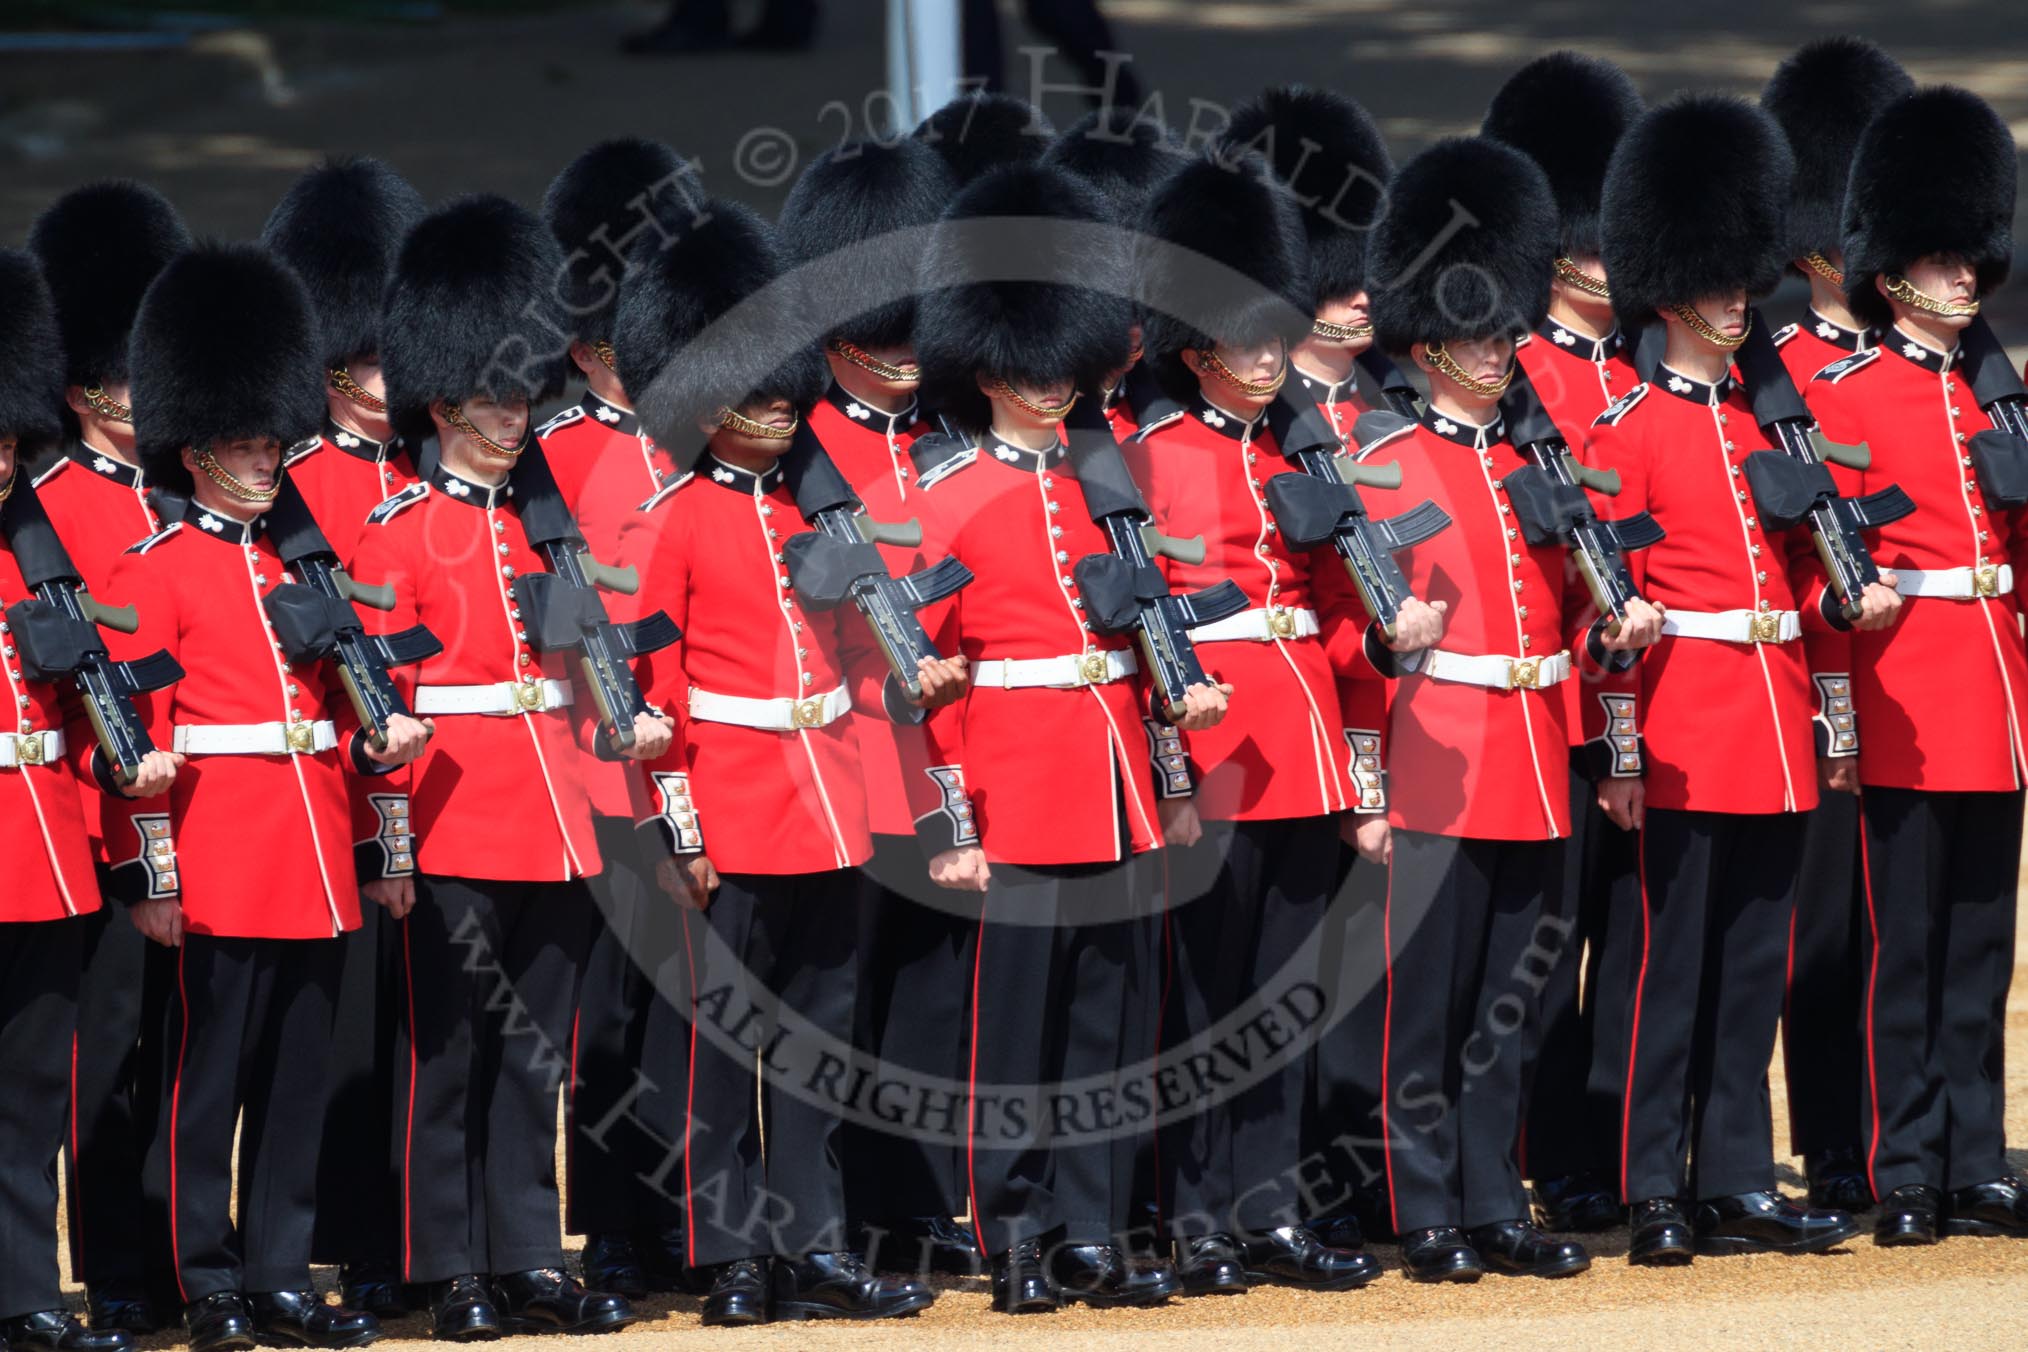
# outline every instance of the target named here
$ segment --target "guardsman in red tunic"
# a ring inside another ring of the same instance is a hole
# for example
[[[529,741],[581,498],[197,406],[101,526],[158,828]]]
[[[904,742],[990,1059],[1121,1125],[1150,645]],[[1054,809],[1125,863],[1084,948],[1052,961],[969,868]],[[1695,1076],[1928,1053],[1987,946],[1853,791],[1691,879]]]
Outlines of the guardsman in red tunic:
[[[656,998],[654,976],[681,949],[677,915],[654,886],[652,862],[636,842],[632,767],[596,754],[599,723],[589,702],[580,705],[576,721],[582,775],[593,805],[593,831],[606,867],[590,884],[597,910],[589,952],[580,978],[572,1041],[573,1070],[566,1103],[565,1231],[585,1234],[582,1276],[594,1288],[636,1298],[678,1284],[684,1264],[678,1214],[663,1190],[652,1186],[682,1119],[680,1087],[688,1027],[669,1000]],[[558,287],[568,318],[571,363],[587,385],[582,398],[536,429],[537,438],[567,504],[597,559],[613,559],[626,519],[673,476],[673,461],[643,429],[622,373],[640,365],[614,348],[614,324],[620,293],[631,281],[630,251],[649,257],[681,237],[701,209],[693,173],[675,151],[659,142],[624,137],[591,146],[560,173],[546,192],[542,212],[566,259]],[[652,1088],[636,1076],[641,1063],[652,1066]]]
[[[7,704],[0,734],[0,851],[10,863],[9,885],[0,907],[0,1102],[0,1234],[7,1235],[8,1256],[0,1268],[0,1337],[9,1346],[46,1352],[126,1352],[131,1335],[117,1326],[86,1326],[66,1308],[58,1274],[55,1162],[66,1133],[73,1032],[86,933],[101,906],[81,792],[90,791],[78,763],[88,760],[94,740],[82,705],[68,686],[60,687],[27,672],[7,625],[0,622],[0,665]],[[31,598],[8,538],[8,517],[36,493],[21,466],[27,456],[60,441],[65,367],[51,299],[34,257],[0,250],[0,611]],[[159,793],[175,775],[170,753],[157,751],[144,768],[143,793]]]
[[[878,1277],[847,1241],[841,1103],[815,1089],[839,1078],[853,1059],[859,874],[872,849],[852,706],[882,708],[886,672],[848,654],[872,639],[851,609],[811,611],[794,589],[784,562],[784,543],[804,529],[779,463],[825,379],[815,346],[788,349],[773,371],[747,352],[722,361],[691,346],[736,305],[767,307],[758,332],[784,332],[803,318],[795,293],[777,285],[785,255],[770,225],[734,202],[714,199],[700,223],[650,260],[622,298],[617,335],[630,381],[648,386],[642,409],[662,445],[708,443],[693,472],[651,499],[628,525],[621,555],[641,573],[640,605],[666,611],[686,636],[642,663],[650,698],[679,711],[675,742],[645,767],[654,807],[642,825],[654,843],[662,886],[678,904],[704,912],[686,931],[694,1035],[680,1181],[690,1264],[714,1274],[702,1311],[706,1325],[747,1325],[775,1318],[877,1318],[915,1313],[935,1299],[925,1282]],[[924,674],[925,694],[961,675],[955,663]]]
[[[415,189],[378,160],[328,161],[301,176],[276,204],[263,231],[263,242],[304,280],[315,313],[326,410],[321,433],[288,450],[285,467],[342,563],[350,565],[371,510],[415,482],[413,459],[388,418],[379,363],[379,327],[383,294],[401,238],[425,209]],[[393,1048],[400,1019],[400,931],[377,904],[363,907],[360,928],[345,938],[320,1178],[315,1258],[341,1265],[340,1290],[347,1304],[390,1319],[407,1313],[396,1274],[399,1193],[394,1160]],[[351,841],[361,883],[414,874],[413,840],[407,818],[391,811],[406,800],[407,771],[383,779],[353,781]]]
[[[418,715],[435,719],[435,736],[411,775],[417,870],[403,932],[404,1036],[397,1049],[397,1111],[408,1125],[402,1147],[402,1280],[427,1286],[436,1337],[487,1338],[513,1325],[585,1332],[622,1326],[634,1317],[624,1297],[588,1290],[563,1272],[554,1166],[558,1097],[567,1069],[574,989],[593,910],[582,881],[602,868],[570,717],[575,694],[563,657],[536,653],[514,597],[513,578],[546,565],[529,541],[507,474],[521,454],[534,454],[528,407],[560,383],[551,305],[562,258],[549,231],[527,211],[496,196],[460,198],[419,221],[400,248],[382,328],[383,366],[395,428],[419,446],[430,477],[375,510],[354,564],[360,582],[394,589],[394,608],[365,617],[392,632],[421,622],[445,645],[443,653],[398,672]],[[644,712],[635,719],[635,754],[655,754],[668,739],[667,723]]]
[[[1619,1180],[1633,1229],[1630,1263],[1681,1264],[1697,1253],[1820,1252],[1857,1232],[1849,1212],[1804,1208],[1776,1193],[1766,1073],[1781,1011],[1790,920],[1807,813],[1818,800],[1811,683],[1800,640],[1803,625],[1825,626],[1837,608],[1804,527],[1778,528],[1749,490],[1748,458],[1771,447],[1730,368],[1750,322],[1748,295],[1773,287],[1787,261],[1781,230],[1792,164],[1780,127],[1756,107],[1726,96],[1690,95],[1650,111],[1626,133],[1608,171],[1603,221],[1606,263],[1622,321],[1666,324],[1666,350],[1653,384],[1638,387],[1600,416],[1584,455],[1621,478],[1621,493],[1598,509],[1614,517],[1649,511],[1667,538],[1630,556],[1636,585],[1667,614],[1662,638],[1637,670],[1607,683],[1606,694],[1645,743],[1645,774],[1615,773],[1599,782],[1600,805],[1621,829],[1642,829],[1639,932],[1607,948],[1599,996],[1627,1008]],[[1862,628],[1891,623],[1899,600],[1879,584],[1866,589]]]
[[[1153,1049],[1153,932],[1136,858],[1162,844],[1165,822],[1150,772],[1155,757],[1178,761],[1177,730],[1215,724],[1230,688],[1193,685],[1176,728],[1148,726],[1149,698],[1129,636],[1096,633],[1073,575],[1078,560],[1110,551],[1062,442],[1062,422],[1081,389],[1098,389],[1126,364],[1131,310],[1123,298],[1016,279],[1060,256],[1057,223],[1100,224],[1107,213],[1096,192],[1054,171],[1010,167],[981,179],[958,198],[922,261],[916,341],[929,396],[964,436],[924,438],[915,450],[945,548],[975,575],[951,601],[934,635],[939,651],[969,659],[973,685],[965,698],[929,719],[951,793],[970,792],[955,845],[931,860],[932,878],[952,890],[983,894],[974,971],[966,1165],[973,1223],[992,1262],[993,1307],[1012,1314],[1054,1309],[1066,1298],[1101,1305],[1158,1303],[1178,1288],[1170,1268],[1123,1254],[1138,1140],[1152,1128],[1153,1103],[1131,1104],[1104,1083]],[[1092,278],[1125,275],[1124,243],[1087,255]],[[1195,822],[1186,802],[1176,818],[1179,832]],[[1057,1093],[1091,1079],[1095,1089]]]
[[[67,1196],[72,1270],[84,1284],[94,1326],[153,1333],[161,1318],[149,1299],[174,1306],[160,1226],[145,1224],[140,1173],[153,1114],[136,1105],[136,1090],[156,1077],[140,1058],[153,1052],[141,1033],[157,1026],[170,986],[170,964],[133,929],[127,903],[175,894],[175,874],[152,849],[168,804],[90,794],[84,808],[107,906],[87,922],[73,1074],[74,1122],[68,1148]],[[143,293],[161,267],[190,244],[190,236],[171,204],[153,189],[126,180],[79,187],[47,208],[31,229],[29,247],[40,259],[55,300],[66,360],[65,439],[59,458],[36,479],[37,492],[90,592],[116,604],[107,586],[115,562],[127,548],[165,525],[138,465],[128,398],[128,336]]]
[[[1364,448],[1367,460],[1403,467],[1399,500],[1432,499],[1452,517],[1451,527],[1400,556],[1414,594],[1449,606],[1442,646],[1398,657],[1368,640],[1367,655],[1398,679],[1388,730],[1392,861],[1384,925],[1388,964],[1381,1103],[1390,1217],[1411,1279],[1473,1281],[1485,1272],[1556,1277],[1586,1270],[1590,1259],[1578,1244],[1552,1240],[1533,1225],[1515,1154],[1538,990],[1555,953],[1556,929],[1543,915],[1560,889],[1569,814],[1567,707],[1560,684],[1650,641],[1659,619],[1641,602],[1614,638],[1589,619],[1583,588],[1567,576],[1561,542],[1531,543],[1503,482],[1522,462],[1498,415],[1498,401],[1513,376],[1513,336],[1542,320],[1557,243],[1556,205],[1541,170],[1524,154],[1483,137],[1440,141],[1397,174],[1368,259],[1373,277],[1401,279],[1374,292],[1375,339],[1389,352],[1409,352],[1430,379],[1431,405],[1419,423]],[[1479,219],[1479,229],[1444,232],[1455,203]]]
[[[1811,631],[1804,638],[1816,707],[1821,802],[1809,815],[1792,927],[1782,1025],[1791,1150],[1803,1158],[1812,1205],[1858,1212],[1874,1203],[1865,1169],[1861,1112],[1864,1066],[1860,1040],[1852,1034],[1864,1018],[1863,892],[1859,880],[1858,732],[1851,713],[1851,636],[1839,630]],[[1840,219],[1852,154],[1862,130],[1880,107],[1914,87],[1906,72],[1879,48],[1859,38],[1839,36],[1805,44],[1780,65],[1761,95],[1761,104],[1783,127],[1797,166],[1785,233],[1791,269],[1808,283],[1811,300],[1803,318],[1773,335],[1784,364],[1800,391],[1826,366],[1879,343],[1879,335],[1847,309],[1843,288]]]
[[[1881,346],[1828,367],[1810,387],[1810,402],[1830,440],[1872,448],[1869,468],[1838,473],[1848,494],[1898,482],[1918,509],[1881,529],[1874,557],[1897,576],[1906,614],[1895,632],[1852,635],[1852,695],[1858,720],[1866,931],[1864,1147],[1870,1180],[1881,1205],[1874,1235],[1881,1244],[1928,1243],[1939,1235],[2028,1235],[2028,1190],[2007,1166],[2001,1045],[2014,946],[2024,776],[2028,775],[2028,682],[2018,585],[2028,554],[2019,514],[2022,447],[1994,437],[1958,363],[1958,336],[2009,269],[2016,150],[2004,124],[1982,100],[1962,90],[1938,86],[1890,101],[1860,138],[1843,215],[1846,288],[1853,314],[1883,331]],[[1948,654],[1948,680],[1938,681],[1939,654]]]
[[[316,1170],[343,934],[359,927],[360,897],[349,836],[347,768],[368,775],[414,759],[428,734],[417,719],[392,719],[382,751],[369,748],[331,660],[288,654],[265,607],[290,580],[261,515],[279,489],[283,448],[314,432],[324,414],[314,321],[302,283],[273,256],[254,246],[203,246],[173,260],[150,287],[134,326],[132,388],[137,447],[150,480],[190,500],[186,518],[123,555],[110,587],[140,612],[132,652],[165,649],[186,671],[170,689],[144,697],[151,737],[188,758],[169,799],[181,896],[135,903],[134,922],[147,937],[176,949],[176,986],[163,1034],[165,1075],[148,1166],[151,1193],[167,1199],[175,1279],[192,1348],[245,1347],[254,1336],[315,1347],[356,1347],[379,1336],[374,1315],[321,1302],[310,1277]],[[241,1208],[232,1216],[236,1152]],[[248,843],[259,843],[258,868],[248,869]]]
[[[1623,924],[1638,907],[1637,838],[1604,822],[1594,778],[1613,763],[1606,753],[1607,709],[1595,684],[1566,682],[1571,748],[1569,783],[1572,821],[1558,914],[1569,925],[1542,997],[1542,1035],[1523,1128],[1523,1169],[1533,1180],[1537,1212],[1543,1227],[1555,1232],[1594,1232],[1617,1226],[1622,1213],[1612,1175],[1617,1148],[1619,1102],[1614,1055],[1594,1056],[1594,1048],[1625,1045],[1617,1014],[1579,992],[1596,992],[1598,961],[1616,919]],[[1547,319],[1518,343],[1518,360],[1534,391],[1574,452],[1602,410],[1638,383],[1613,308],[1600,257],[1599,215],[1604,173],[1613,148],[1642,105],[1630,78],[1612,63],[1563,50],[1524,65],[1495,93],[1481,131],[1531,156],[1544,171],[1557,203],[1561,231]]]

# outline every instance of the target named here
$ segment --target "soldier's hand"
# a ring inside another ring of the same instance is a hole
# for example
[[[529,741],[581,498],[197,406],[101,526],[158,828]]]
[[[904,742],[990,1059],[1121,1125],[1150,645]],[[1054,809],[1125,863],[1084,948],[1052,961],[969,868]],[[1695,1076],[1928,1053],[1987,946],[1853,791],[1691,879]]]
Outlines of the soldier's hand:
[[[183,919],[178,898],[165,898],[135,903],[131,909],[131,917],[136,928],[148,939],[168,947],[179,947],[183,937]]]
[[[990,879],[990,870],[981,847],[973,845],[942,851],[929,861],[929,873],[932,881],[938,886],[953,890],[985,893]]]
[[[627,759],[646,761],[657,759],[667,754],[673,741],[674,723],[673,718],[644,711],[636,714],[633,723],[635,742],[624,754]]]
[[[1857,758],[1850,756],[1840,757],[1819,757],[1818,762],[1820,785],[1825,791],[1853,794],[1858,793]]]
[[[1234,687],[1228,683],[1207,684],[1199,683],[1189,687],[1184,696],[1185,712],[1175,723],[1178,728],[1188,732],[1202,731],[1215,726],[1223,720]]]
[[[708,909],[712,894],[720,884],[719,876],[708,856],[698,854],[663,858],[657,865],[656,874],[657,883],[661,890],[673,899],[701,912]]]
[[[1187,847],[1197,844],[1203,838],[1201,819],[1193,798],[1161,799],[1157,805],[1165,843],[1172,846]]]
[[[120,788],[121,795],[131,799],[152,798],[168,791],[172,784],[178,768],[185,763],[186,757],[180,753],[155,750],[146,754],[138,767],[134,781]]]
[[[961,655],[950,658],[938,659],[923,658],[917,665],[921,694],[908,701],[914,706],[926,709],[936,709],[952,703],[964,695],[970,684],[969,660]]]
[[[385,746],[377,749],[367,740],[363,749],[366,758],[376,764],[387,766],[399,766],[411,763],[421,755],[434,731],[434,721],[405,715],[395,715],[389,718],[385,730]]]
[[[1899,578],[1890,570],[1881,570],[1878,582],[1868,584],[1863,590],[1860,599],[1860,614],[1851,622],[1856,630],[1878,631],[1889,627],[1898,617],[1903,600],[1896,588]]]
[[[1614,824],[1625,830],[1637,830],[1643,826],[1645,811],[1645,790],[1644,779],[1638,777],[1608,778],[1598,783],[1597,800],[1600,807]]]
[[[1435,646],[1441,639],[1446,621],[1447,601],[1426,602],[1414,597],[1408,597],[1398,607],[1395,637],[1386,644],[1389,649],[1397,653],[1413,653]]]
[[[1635,651],[1651,645],[1661,636],[1663,620],[1666,616],[1666,606],[1639,598],[1628,600],[1617,634],[1601,631],[1600,644],[1609,652]]]
[[[383,907],[390,919],[402,920],[414,909],[415,893],[413,877],[405,877],[374,880],[363,885],[362,892],[367,899]]]
[[[1362,814],[1346,813],[1341,816],[1340,839],[1355,848],[1363,859],[1384,866],[1391,864],[1391,827],[1385,814]]]

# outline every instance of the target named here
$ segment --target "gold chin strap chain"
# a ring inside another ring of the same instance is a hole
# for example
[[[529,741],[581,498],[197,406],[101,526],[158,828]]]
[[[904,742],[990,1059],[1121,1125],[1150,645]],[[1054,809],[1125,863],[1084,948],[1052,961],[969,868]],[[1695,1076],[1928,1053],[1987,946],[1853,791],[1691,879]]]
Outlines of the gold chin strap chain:
[[[1715,327],[1693,306],[1685,304],[1671,307],[1671,311],[1698,337],[1715,347],[1725,351],[1735,350],[1742,346],[1751,330],[1752,314],[1748,313],[1746,326],[1738,337],[1729,337]]]
[[[444,412],[447,421],[490,453],[505,459],[518,459],[527,447],[528,439],[525,435],[521,443],[513,448],[503,445],[480,431],[464,414],[459,404],[446,402]]]
[[[1953,317],[1967,317],[1979,314],[1981,303],[1975,299],[1969,302],[1959,302],[1939,300],[1917,289],[1904,276],[1888,275],[1886,281],[1889,296],[1913,307],[1934,314]]]
[[[0,504],[4,504],[12,495],[19,473],[18,466],[9,476],[4,485],[0,485]]]
[[[132,425],[133,411],[131,406],[111,398],[101,386],[94,385],[83,388],[82,395],[89,407],[101,416],[111,420]]]
[[[1245,380],[1227,366],[1214,350],[1204,349],[1200,354],[1207,366],[1222,379],[1245,395],[1256,398],[1272,396],[1278,391],[1286,379],[1288,371],[1288,363],[1285,353],[1273,377],[1266,381],[1253,381]]]
[[[1035,417],[1046,420],[1056,420],[1065,417],[1077,403],[1080,393],[1074,389],[1066,402],[1054,406],[1039,404],[1023,396],[1006,379],[995,376],[994,384],[999,393]]]
[[[1311,332],[1314,336],[1329,341],[1344,342],[1372,338],[1374,330],[1372,324],[1342,324],[1318,318],[1313,321]]]
[[[795,419],[786,427],[779,427],[749,418],[729,407],[722,410],[719,416],[720,426],[742,435],[765,440],[785,440],[791,438],[796,432],[800,419]]]
[[[219,465],[212,450],[207,449],[198,460],[198,465],[214,483],[230,495],[243,501],[258,503],[266,503],[275,500],[280,490],[280,477],[278,472],[275,487],[267,490],[257,490],[235,476]]]
[[[1600,299],[1611,299],[1608,283],[1585,272],[1568,256],[1559,256],[1555,261],[1554,268],[1557,279],[1576,290]]]
[[[386,412],[387,406],[385,400],[373,394],[358,383],[344,366],[331,368],[328,372],[328,380],[331,387],[357,405],[374,413]]]
[[[1801,266],[1832,284],[1841,287],[1845,285],[1845,277],[1842,271],[1830,263],[1821,253],[1811,251],[1798,260]]]
[[[617,374],[615,349],[609,341],[599,340],[590,344],[594,353],[609,372]]]
[[[1507,370],[1495,381],[1481,381],[1472,376],[1449,355],[1444,345],[1424,343],[1423,354],[1435,369],[1476,397],[1493,399],[1504,393],[1514,378],[1516,366],[1511,357]]]
[[[848,361],[887,381],[912,384],[920,382],[920,369],[903,368],[877,359],[849,341],[839,338],[833,338],[828,346],[831,351]]]

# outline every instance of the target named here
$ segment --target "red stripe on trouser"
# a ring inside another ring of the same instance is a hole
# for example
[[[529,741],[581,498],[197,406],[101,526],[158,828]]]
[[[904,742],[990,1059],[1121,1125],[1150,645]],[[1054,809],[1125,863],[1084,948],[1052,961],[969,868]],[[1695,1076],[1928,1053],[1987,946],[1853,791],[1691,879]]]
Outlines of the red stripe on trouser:
[[[1650,951],[1652,921],[1650,897],[1645,862],[1646,832],[1642,831],[1637,849],[1637,860],[1642,902],[1642,932],[1641,955],[1629,1032],[1629,1043],[1622,1109],[1622,1160],[1620,1174],[1621,1196],[1624,1203],[1631,1205],[1640,1200],[1631,1196],[1628,1192],[1631,1110],[1634,1094],[1641,1016]]]
[[[985,904],[982,898],[978,933],[975,948],[968,1071],[966,1164],[968,1201],[981,1254],[990,1256],[992,1252],[986,1240],[983,1215],[979,1204],[976,1180],[976,1137],[978,1128],[976,1087],[977,1079],[980,979],[985,927]]]
[[[410,926],[408,918],[404,916],[399,922],[402,934],[403,964],[410,1052],[402,1176],[402,1217],[403,1275],[405,1280],[413,1280],[412,1187],[414,1121],[419,1061],[417,1050],[418,1036],[416,1024]]]
[[[1881,947],[1873,884],[1871,879],[1867,824],[1863,818],[1863,802],[1859,833],[1862,877],[1865,895],[1870,944],[1865,1011],[1865,1034],[1868,1092],[1870,1102],[1871,1134],[1867,1157],[1868,1184],[1876,1198],[1881,1195],[1875,1176],[1875,1169],[1882,1136],[1876,1044],[1877,986]]]
[[[177,978],[180,1022],[177,1064],[172,1086],[168,1152],[169,1162],[169,1212],[172,1259],[179,1295],[187,1305],[188,1295],[184,1287],[180,1256],[178,1141],[180,1129],[180,1096],[189,1032],[189,1014],[184,965],[186,949],[179,945],[177,952]]]
[[[696,1267],[696,1243],[697,1229],[694,1212],[694,1197],[692,1188],[691,1125],[694,1112],[695,1076],[697,1057],[697,997],[698,989],[690,929],[695,917],[686,915],[681,924],[691,996],[690,1005],[689,1057],[686,1078],[686,1107],[683,1145],[685,1236],[689,1266]]]
[[[1391,1031],[1393,1008],[1395,955],[1391,935],[1392,887],[1394,866],[1390,857],[1388,865],[1388,881],[1383,908],[1383,948],[1386,961],[1385,970],[1386,991],[1384,1005],[1382,1059],[1380,1083],[1380,1108],[1383,1139],[1383,1158],[1388,1184],[1390,1220],[1394,1229],[1399,1233],[1399,1216],[1392,1157],[1394,1150],[1388,1107],[1390,1092]]]

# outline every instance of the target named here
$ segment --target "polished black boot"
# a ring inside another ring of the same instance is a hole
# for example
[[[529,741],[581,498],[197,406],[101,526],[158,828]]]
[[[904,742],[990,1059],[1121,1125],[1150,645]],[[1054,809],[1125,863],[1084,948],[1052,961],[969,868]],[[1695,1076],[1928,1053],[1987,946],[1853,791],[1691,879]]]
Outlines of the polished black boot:
[[[1009,1314],[1026,1314],[1052,1312],[1061,1307],[1062,1297],[1050,1276],[1043,1258],[1041,1242],[1033,1238],[1017,1244],[1007,1252],[992,1259],[992,1309]]]
[[[1561,1177],[1535,1180],[1532,1192],[1538,1221],[1544,1230],[1560,1233],[1594,1233],[1612,1229],[1621,1221],[1621,1210],[1616,1193],[1595,1175],[1587,1171]]]
[[[1327,1246],[1308,1227],[1290,1226],[1243,1238],[1240,1251],[1246,1278],[1251,1284],[1270,1284],[1328,1291],[1352,1290],[1365,1285],[1382,1275],[1381,1264],[1370,1254]]]
[[[118,1330],[138,1337],[153,1333],[164,1327],[154,1303],[144,1297],[109,1291],[88,1290],[86,1305],[90,1328],[102,1332]]]
[[[1365,1246],[1366,1232],[1357,1215],[1349,1209],[1315,1221],[1309,1227],[1319,1240],[1330,1247],[1353,1251],[1361,1250]]]
[[[326,1349],[362,1347],[377,1340],[383,1330],[374,1315],[342,1305],[326,1305],[314,1290],[251,1293],[248,1300],[256,1332],[263,1341]]]
[[[1699,1201],[1695,1214],[1698,1253],[1709,1256],[1755,1253],[1820,1253],[1857,1234],[1861,1228],[1848,1213],[1804,1208],[1773,1192],[1762,1191]]]
[[[184,1308],[183,1318],[190,1352],[220,1352],[224,1349],[252,1348],[256,1341],[252,1318],[243,1296],[237,1292],[218,1292],[190,1303]]]
[[[2028,1185],[2011,1175],[1969,1187],[1952,1190],[1945,1200],[1941,1232],[1950,1236],[2028,1237]]]
[[[718,1269],[702,1305],[701,1320],[704,1325],[729,1327],[762,1324],[768,1321],[768,1276],[769,1260],[763,1257],[750,1257],[729,1262]]]
[[[1585,1249],[1577,1242],[1554,1239],[1529,1221],[1511,1220],[1472,1228],[1467,1237],[1488,1270],[1504,1275],[1557,1278],[1575,1275],[1589,1269],[1590,1261]]]
[[[1249,1286],[1236,1242],[1231,1235],[1215,1234],[1178,1240],[1175,1246],[1175,1270],[1184,1295],[1245,1294]]]
[[[605,1234],[587,1235],[581,1258],[582,1282],[589,1288],[635,1299],[649,1295],[650,1286],[639,1255],[632,1240],[624,1236]]]
[[[986,1265],[973,1230],[947,1217],[919,1217],[866,1225],[861,1231],[860,1250],[870,1266],[887,1271],[933,1272],[959,1276],[982,1276]]]
[[[1654,1198],[1635,1203],[1628,1208],[1628,1223],[1631,1234],[1628,1262],[1635,1265],[1654,1266],[1675,1266],[1692,1263],[1695,1253],[1695,1232],[1680,1203],[1675,1198]]]
[[[1805,1171],[1808,1182],[1808,1199],[1810,1207],[1822,1210],[1838,1210],[1857,1213],[1869,1209],[1875,1202],[1862,1159],[1858,1149],[1840,1149],[1813,1153],[1805,1157]]]
[[[398,1276],[390,1266],[378,1263],[343,1264],[340,1271],[339,1291],[341,1304],[373,1315],[379,1319],[400,1318],[411,1311]]]
[[[1416,1282],[1475,1282],[1486,1272],[1484,1262],[1459,1229],[1446,1226],[1412,1231],[1400,1237],[1401,1256],[1405,1273]]]
[[[1874,1229],[1874,1240],[1877,1245],[1885,1247],[1935,1245],[1939,1238],[1939,1219],[1942,1202],[1940,1189],[1915,1183],[1895,1188],[1881,1202]]]
[[[464,1274],[429,1286],[428,1295],[433,1337],[440,1340],[457,1341],[488,1339],[500,1336],[504,1329],[504,1323],[484,1279],[477,1274]]]
[[[1099,1244],[1073,1245],[1065,1244],[1052,1247],[1049,1256],[1049,1271],[1064,1301],[1085,1303],[1096,1307],[1143,1306],[1161,1303],[1181,1288],[1174,1271],[1166,1265],[1133,1262],[1116,1246]]]
[[[543,1268],[499,1276],[494,1281],[495,1300],[506,1319],[526,1332],[561,1331],[575,1333],[599,1332],[621,1328],[638,1318],[625,1298],[613,1293],[589,1290],[559,1269]]]
[[[935,1297],[926,1283],[908,1278],[879,1277],[869,1270],[858,1253],[838,1252],[775,1259],[772,1270],[772,1305],[775,1319],[841,1318],[865,1320],[913,1315],[933,1304]]]
[[[0,1321],[0,1345],[13,1352],[125,1352],[132,1346],[132,1337],[125,1330],[89,1328],[67,1309],[56,1309],[14,1316]]]

